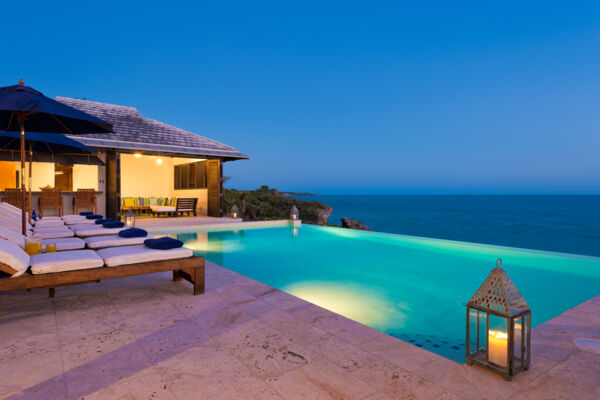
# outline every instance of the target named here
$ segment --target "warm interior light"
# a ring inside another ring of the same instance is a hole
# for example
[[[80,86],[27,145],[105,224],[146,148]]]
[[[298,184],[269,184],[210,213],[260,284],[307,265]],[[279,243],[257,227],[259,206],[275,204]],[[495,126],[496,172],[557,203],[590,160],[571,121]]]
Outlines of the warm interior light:
[[[161,163],[162,165],[163,160],[161,158],[157,158],[156,161],[156,163],[160,165]]]
[[[142,154],[138,153],[134,153],[134,157],[139,158],[143,157],[142,156]]]

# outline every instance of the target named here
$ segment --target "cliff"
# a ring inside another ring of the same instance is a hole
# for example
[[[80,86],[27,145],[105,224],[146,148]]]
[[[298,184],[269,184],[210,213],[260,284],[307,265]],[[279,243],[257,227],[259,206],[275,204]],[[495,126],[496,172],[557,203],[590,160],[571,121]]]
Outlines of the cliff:
[[[293,205],[298,208],[301,220],[306,223],[325,225],[327,220],[333,209],[319,202],[307,201],[299,200],[291,197],[287,197],[285,193],[280,192],[276,189],[271,189],[267,186],[263,186],[256,190],[242,191],[234,189],[224,189],[224,200],[225,212],[228,216],[234,204],[239,208],[240,216],[245,220],[265,220],[288,219]]]

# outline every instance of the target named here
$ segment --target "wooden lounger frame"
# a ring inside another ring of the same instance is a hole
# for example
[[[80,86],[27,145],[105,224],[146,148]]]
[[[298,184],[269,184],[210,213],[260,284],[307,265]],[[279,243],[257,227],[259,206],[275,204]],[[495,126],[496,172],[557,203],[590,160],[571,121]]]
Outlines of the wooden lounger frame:
[[[131,276],[173,270],[173,281],[185,279],[194,285],[193,295],[203,294],[205,290],[205,261],[203,257],[194,256],[187,258],[166,260],[124,265],[113,267],[103,267],[35,275],[28,272],[16,278],[9,277],[0,279],[0,292],[7,292],[17,290],[49,289],[49,297],[54,297],[54,289],[58,287],[83,283],[98,282],[103,279]],[[0,271],[12,275],[18,271],[5,264],[0,263]]]

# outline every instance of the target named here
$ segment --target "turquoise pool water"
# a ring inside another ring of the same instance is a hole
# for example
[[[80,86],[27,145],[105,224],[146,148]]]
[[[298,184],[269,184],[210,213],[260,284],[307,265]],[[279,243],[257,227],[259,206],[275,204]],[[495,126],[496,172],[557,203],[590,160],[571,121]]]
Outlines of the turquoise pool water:
[[[503,257],[503,266],[532,309],[532,326],[540,324],[600,293],[600,258],[408,236],[304,225],[299,228],[286,227],[183,233],[175,234],[190,248],[211,261],[242,274],[297,296],[458,362],[464,362],[465,310],[463,304],[469,300],[494,266],[497,257]]]

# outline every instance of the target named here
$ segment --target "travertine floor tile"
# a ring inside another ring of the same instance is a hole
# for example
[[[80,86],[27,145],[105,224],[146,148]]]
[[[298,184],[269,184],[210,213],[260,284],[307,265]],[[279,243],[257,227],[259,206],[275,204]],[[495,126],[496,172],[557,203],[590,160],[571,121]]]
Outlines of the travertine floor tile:
[[[481,399],[483,398],[469,378],[462,366],[450,360],[444,358],[440,358],[417,369],[415,373],[431,381],[436,383],[450,391],[467,399]]]
[[[326,336],[328,333],[310,324],[298,319],[289,313],[278,309],[274,309],[260,315],[258,319],[286,336],[291,338],[298,343],[310,343],[315,342]]]
[[[282,399],[279,395],[262,380],[252,375],[244,365],[216,342],[212,341],[197,347],[156,364],[156,368],[166,383],[169,390],[174,393],[178,400],[194,400],[201,399],[222,400],[238,399],[242,400],[249,399],[263,400]]]
[[[321,354],[330,361],[349,372],[373,364],[378,358],[362,349],[356,346],[351,344],[336,336],[329,334],[318,341],[308,345],[309,348]]]
[[[441,357],[420,348],[387,335],[384,335],[358,346],[363,349],[380,358],[384,359],[409,371],[414,371],[435,360]]]
[[[540,377],[522,387],[520,391],[509,398],[511,400],[597,400],[598,398],[594,393],[583,391],[573,386],[546,375]]]
[[[581,351],[573,354],[565,361],[550,369],[547,373],[548,375],[556,378],[585,390],[592,390],[600,385],[600,355],[589,352]]]
[[[435,383],[397,366],[386,361],[381,360],[353,372],[353,375],[374,386],[380,391],[388,395],[393,398],[404,399],[433,399],[444,391],[442,387],[435,384]]]
[[[319,359],[321,355],[283,335],[272,328],[257,320],[253,320],[230,331],[220,336],[217,340],[226,348],[254,374],[264,379],[280,376],[286,372],[309,364]]]
[[[69,370],[95,360],[102,356],[118,350],[127,345],[135,342],[135,338],[125,325],[120,327],[79,337],[69,337],[61,341],[61,346],[62,358],[65,370]]]
[[[222,302],[190,317],[195,322],[201,327],[210,335],[214,337],[224,334],[238,326],[250,321],[254,318],[226,302]]]
[[[322,360],[315,363],[291,371],[280,377],[268,379],[267,382],[273,386],[280,393],[287,399],[304,399],[311,400],[342,399],[361,399],[375,392],[375,388],[357,379],[346,372],[341,368],[336,366],[327,360]]]

